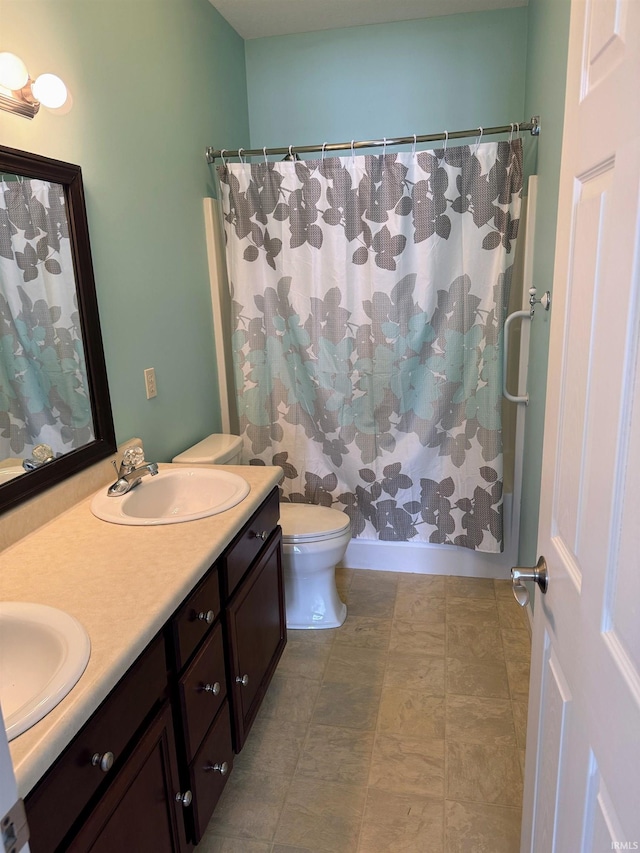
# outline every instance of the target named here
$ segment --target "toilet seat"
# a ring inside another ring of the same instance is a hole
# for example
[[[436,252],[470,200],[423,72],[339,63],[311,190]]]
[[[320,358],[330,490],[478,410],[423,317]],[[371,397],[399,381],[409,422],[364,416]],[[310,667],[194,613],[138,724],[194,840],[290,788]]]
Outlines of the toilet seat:
[[[346,533],[350,526],[350,519],[345,513],[334,509],[309,504],[291,503],[280,503],[280,523],[283,530],[283,543],[293,543],[316,542],[338,537]]]

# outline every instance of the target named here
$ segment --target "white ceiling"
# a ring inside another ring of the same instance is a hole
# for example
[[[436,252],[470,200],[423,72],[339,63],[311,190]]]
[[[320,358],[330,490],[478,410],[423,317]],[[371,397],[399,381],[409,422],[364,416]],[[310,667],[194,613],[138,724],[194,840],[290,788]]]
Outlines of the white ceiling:
[[[372,24],[419,19],[460,13],[518,7],[527,5],[528,0],[209,0],[243,38],[248,39]]]

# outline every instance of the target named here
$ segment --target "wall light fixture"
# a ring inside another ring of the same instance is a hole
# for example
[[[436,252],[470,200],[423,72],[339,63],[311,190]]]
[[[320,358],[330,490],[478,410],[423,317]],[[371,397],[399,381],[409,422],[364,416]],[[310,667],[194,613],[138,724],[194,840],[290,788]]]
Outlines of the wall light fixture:
[[[15,113],[29,119],[33,118],[39,110],[41,104],[52,110],[61,108],[68,100],[68,92],[66,86],[60,78],[53,74],[47,73],[39,75],[35,80],[31,78],[23,61],[14,54],[7,52],[0,52],[0,109]]]

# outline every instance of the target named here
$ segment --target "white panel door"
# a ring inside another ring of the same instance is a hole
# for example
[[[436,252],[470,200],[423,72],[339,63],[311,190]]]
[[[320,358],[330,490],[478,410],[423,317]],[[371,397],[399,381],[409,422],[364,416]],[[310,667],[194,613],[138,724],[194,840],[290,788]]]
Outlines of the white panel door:
[[[521,853],[573,853],[580,851],[640,850],[640,293],[639,283],[640,111],[640,0],[572,0],[567,88],[551,328],[551,339],[538,548],[549,566],[549,589],[545,597],[536,591]]]

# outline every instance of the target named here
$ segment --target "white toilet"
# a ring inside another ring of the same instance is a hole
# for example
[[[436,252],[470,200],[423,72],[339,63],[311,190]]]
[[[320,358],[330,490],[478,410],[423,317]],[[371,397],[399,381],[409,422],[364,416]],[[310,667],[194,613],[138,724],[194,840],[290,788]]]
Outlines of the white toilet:
[[[284,502],[280,506],[280,522],[283,533],[283,566],[285,589],[287,627],[293,629],[315,629],[340,627],[346,619],[347,608],[338,595],[335,579],[335,566],[343,558],[351,537],[350,520],[346,514],[340,511],[315,505]],[[194,465],[211,464],[241,464],[242,439],[238,436],[214,434],[173,458],[173,463]]]

